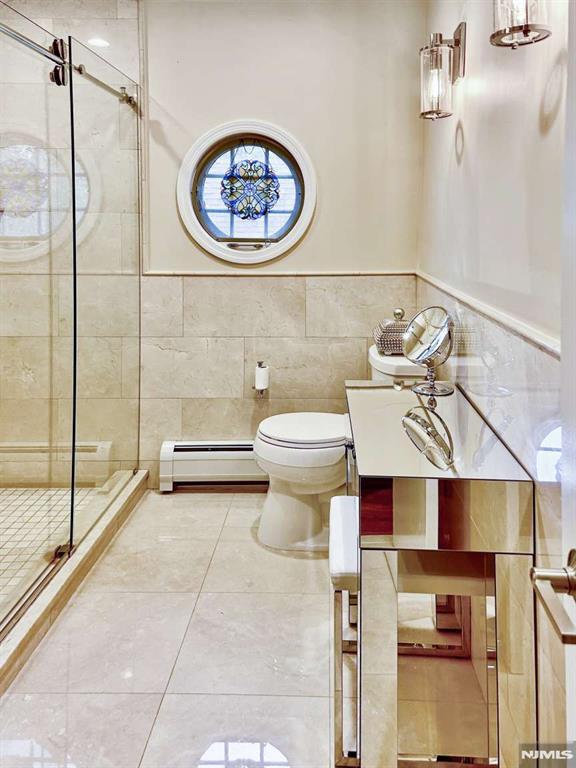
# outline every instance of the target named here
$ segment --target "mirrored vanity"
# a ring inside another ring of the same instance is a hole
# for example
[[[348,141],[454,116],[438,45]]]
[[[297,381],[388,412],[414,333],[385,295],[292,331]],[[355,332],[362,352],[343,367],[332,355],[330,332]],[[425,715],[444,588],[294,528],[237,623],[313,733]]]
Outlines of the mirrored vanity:
[[[534,606],[530,575],[534,552],[534,501],[532,480],[459,389],[433,403],[397,382],[395,386],[374,382],[347,382],[347,394],[354,446],[351,480],[359,500],[359,559],[360,593],[358,671],[359,713],[358,751],[362,768],[401,768],[437,765],[518,766],[519,745],[536,741]]]

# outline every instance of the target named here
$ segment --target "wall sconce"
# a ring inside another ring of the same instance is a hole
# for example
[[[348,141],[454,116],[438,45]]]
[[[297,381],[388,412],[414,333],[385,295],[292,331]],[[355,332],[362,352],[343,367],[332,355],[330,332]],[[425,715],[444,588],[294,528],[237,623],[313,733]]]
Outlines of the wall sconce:
[[[545,0],[494,0],[494,31],[490,38],[491,45],[510,48],[514,50],[520,46],[541,41],[551,35],[551,30],[546,24],[547,18]]]
[[[466,25],[463,21],[455,31],[452,39],[444,39],[441,33],[435,33],[431,35],[429,44],[420,50],[421,78],[421,118],[434,120],[452,115],[452,86],[460,78],[464,76],[465,71]]]

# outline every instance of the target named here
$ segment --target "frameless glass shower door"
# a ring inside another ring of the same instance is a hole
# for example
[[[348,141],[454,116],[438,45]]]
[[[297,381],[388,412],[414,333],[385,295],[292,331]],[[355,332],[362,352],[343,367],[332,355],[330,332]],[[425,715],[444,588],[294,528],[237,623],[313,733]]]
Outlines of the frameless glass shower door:
[[[0,639],[121,492],[138,466],[140,269],[138,102],[137,85],[73,38],[56,38],[0,1],[0,343]]]
[[[80,540],[128,482],[138,462],[140,293],[139,226],[138,88],[135,83],[75,39],[68,40],[70,58],[75,169],[76,310],[76,410],[75,431],[76,443],[74,541]]]
[[[62,333],[63,323],[72,310],[73,263],[72,162],[70,150],[70,88],[55,84],[53,72],[64,72],[60,56],[54,52],[52,35],[1,3],[0,8],[0,215],[0,622],[17,609],[23,597],[32,591],[62,553],[68,550],[71,529],[72,403],[68,395],[74,339]]]

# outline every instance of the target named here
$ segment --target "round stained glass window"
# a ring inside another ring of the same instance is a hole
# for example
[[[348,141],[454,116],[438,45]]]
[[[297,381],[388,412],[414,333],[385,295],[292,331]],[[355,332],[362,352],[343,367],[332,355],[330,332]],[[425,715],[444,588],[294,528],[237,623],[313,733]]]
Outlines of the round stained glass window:
[[[236,263],[255,263],[273,259],[295,245],[308,228],[314,211],[316,186],[312,166],[306,153],[290,136],[274,126],[251,122],[242,122],[220,127],[198,141],[190,150],[183,161],[178,180],[178,203],[183,222],[198,244],[212,254]]]
[[[194,206],[202,226],[214,239],[225,242],[277,242],[293,227],[301,212],[303,203],[303,188],[301,174],[295,161],[287,152],[277,145],[257,137],[242,137],[218,147],[205,158],[198,168],[192,192]]]

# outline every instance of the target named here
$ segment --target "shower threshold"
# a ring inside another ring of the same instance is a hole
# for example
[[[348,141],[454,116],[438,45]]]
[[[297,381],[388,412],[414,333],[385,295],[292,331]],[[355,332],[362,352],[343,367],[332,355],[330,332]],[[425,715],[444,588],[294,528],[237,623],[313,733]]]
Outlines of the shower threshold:
[[[38,545],[34,552],[30,551],[26,555],[45,558],[45,566],[38,571],[25,594],[12,606],[0,624],[0,694],[5,690],[87,574],[128,517],[133,508],[146,489],[148,472],[140,469],[129,480],[114,500],[72,552],[68,551],[65,534],[59,548],[60,556],[56,555],[56,547],[49,548]],[[27,568],[24,554],[10,562],[17,563],[12,570],[4,572],[4,584],[17,577],[10,576],[18,567]],[[68,489],[16,489],[28,492],[31,498],[42,499],[42,492],[58,490],[70,494]],[[78,489],[88,510],[92,494],[99,492],[94,489]],[[31,529],[41,516],[42,505],[38,503],[39,515],[29,514]],[[58,523],[54,521],[50,541],[56,541],[59,533]],[[67,521],[63,518],[60,524],[62,534],[67,532]],[[22,544],[26,544],[26,536],[22,533]],[[14,491],[15,489],[0,489],[4,491]],[[6,541],[0,537],[0,542]]]

